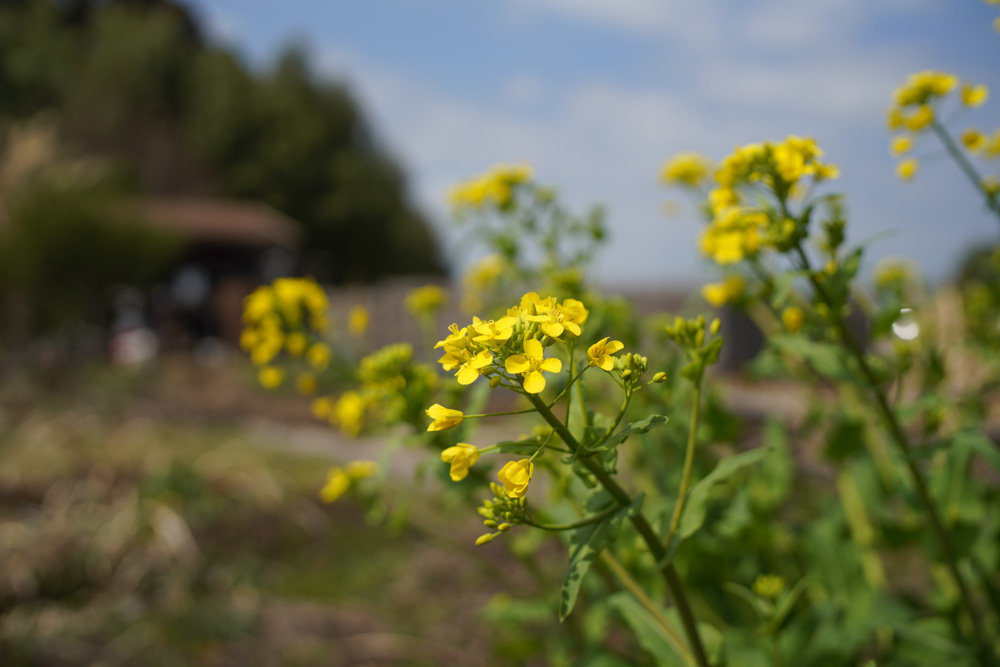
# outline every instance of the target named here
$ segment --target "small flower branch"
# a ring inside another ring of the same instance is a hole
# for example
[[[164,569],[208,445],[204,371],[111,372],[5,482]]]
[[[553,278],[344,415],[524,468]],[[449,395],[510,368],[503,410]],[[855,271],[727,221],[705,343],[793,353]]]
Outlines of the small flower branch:
[[[941,123],[936,120],[932,123],[931,128],[941,141],[947,151],[956,162],[960,168],[972,182],[974,186],[984,197],[988,208],[1000,219],[1000,203],[995,193],[989,192],[983,183],[981,176]]]
[[[690,484],[699,423],[700,407],[700,376],[698,382],[693,383],[691,422],[685,457],[682,477],[666,540],[666,544],[670,544],[677,532],[685,505]]]
[[[699,635],[696,622],[684,589],[683,583],[671,562],[660,569],[675,602],[698,667],[709,667],[709,662]],[[601,465],[587,455],[579,459],[622,507],[630,505],[633,500],[629,495],[604,469]],[[666,555],[665,549],[644,514],[640,511],[631,516],[630,520],[644,541],[656,561],[660,562]],[[580,445],[565,426],[537,395],[526,395],[543,418],[560,436],[568,447],[575,452],[580,449]]]
[[[890,435],[909,471],[920,499],[928,516],[932,530],[941,544],[949,570],[959,590],[963,602],[971,621],[982,665],[995,665],[996,661],[982,625],[981,617],[972,598],[971,593],[958,566],[958,555],[931,496],[923,473],[914,459],[909,441],[902,428],[860,346],[854,338],[843,319],[835,310],[836,306],[822,283],[815,277],[808,257],[801,245],[797,242],[795,251],[820,299],[831,309],[830,318],[837,330],[844,346],[854,359],[875,400]]]

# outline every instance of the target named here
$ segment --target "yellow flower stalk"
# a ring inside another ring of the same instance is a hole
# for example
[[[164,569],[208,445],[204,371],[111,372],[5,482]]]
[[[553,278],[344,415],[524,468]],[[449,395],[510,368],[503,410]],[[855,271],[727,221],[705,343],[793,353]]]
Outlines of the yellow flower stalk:
[[[441,454],[441,461],[451,464],[449,474],[452,481],[460,481],[467,476],[470,468],[478,459],[480,454],[478,448],[468,443],[459,443],[454,446],[444,449]]]
[[[523,386],[525,391],[530,394],[537,394],[544,390],[546,382],[542,372],[558,373],[563,369],[561,360],[553,358],[544,358],[544,352],[541,343],[535,339],[527,339],[524,344],[524,354],[516,354],[509,357],[504,364],[508,373],[519,374],[524,377]]]
[[[609,341],[609,337],[605,337],[589,347],[587,354],[589,366],[596,366],[609,373],[614,367],[614,361],[612,355],[622,350],[625,346],[619,341]]]
[[[533,463],[527,459],[523,459],[516,462],[511,461],[506,463],[497,474],[498,478],[503,485],[504,491],[509,498],[521,498],[526,494],[530,480],[532,479],[534,467]]]
[[[426,428],[429,432],[445,430],[452,428],[461,424],[464,419],[464,415],[461,411],[447,408],[439,404],[435,404],[425,410],[425,413],[434,421]]]

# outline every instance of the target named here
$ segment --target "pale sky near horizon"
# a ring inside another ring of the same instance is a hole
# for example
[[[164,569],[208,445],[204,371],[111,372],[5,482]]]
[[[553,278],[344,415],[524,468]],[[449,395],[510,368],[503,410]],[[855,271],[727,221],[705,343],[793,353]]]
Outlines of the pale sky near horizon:
[[[867,265],[884,256],[913,258],[931,280],[944,279],[971,245],[999,240],[1000,222],[986,213],[971,186],[928,136],[916,148],[923,167],[914,181],[905,185],[895,177],[896,160],[888,155],[885,115],[893,91],[912,71],[937,68],[989,86],[994,95],[983,108],[959,114],[949,122],[960,130],[972,124],[990,133],[1000,126],[1000,70],[1000,36],[991,25],[1000,10],[979,0],[614,0],[282,0],[189,0],[215,39],[234,47],[249,62],[263,66],[290,44],[302,45],[323,77],[347,82],[373,123],[376,135],[407,172],[413,198],[434,222],[446,250],[453,249],[456,232],[449,222],[445,195],[450,184],[475,176],[496,163],[528,162],[541,182],[555,185],[575,211],[597,202],[607,207],[611,240],[598,261],[598,280],[617,286],[657,286],[667,281],[694,284],[718,275],[696,252],[696,239],[702,223],[684,193],[665,190],[658,182],[659,168],[667,157],[690,149],[718,159],[737,145],[794,134],[814,137],[843,174],[828,190],[847,193],[851,242],[876,237]],[[680,213],[665,217],[664,201],[679,200]],[[450,252],[457,269],[467,259]]]

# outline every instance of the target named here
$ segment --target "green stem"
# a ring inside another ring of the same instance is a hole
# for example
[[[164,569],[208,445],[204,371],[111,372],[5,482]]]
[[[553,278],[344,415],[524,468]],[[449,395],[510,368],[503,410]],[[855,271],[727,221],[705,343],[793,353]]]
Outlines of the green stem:
[[[608,508],[596,514],[576,522],[560,524],[541,524],[535,523],[529,520],[523,520],[521,523],[545,530],[552,531],[564,531],[573,529],[596,523],[617,512],[622,508],[615,502]]]
[[[636,599],[662,627],[669,637],[669,642],[674,650],[689,664],[693,661],[693,657],[676,631],[657,606],[616,558],[606,549],[600,555],[602,562],[618,580]]]
[[[670,544],[674,537],[678,528],[687,497],[693,465],[694,454],[696,446],[700,409],[700,382],[694,384],[692,395],[692,409],[690,429],[685,456],[682,479],[670,523],[666,543]]]
[[[605,431],[600,438],[587,448],[584,448],[585,453],[588,449],[592,451],[599,447],[614,433],[627,411],[631,398],[631,392],[626,390],[622,405],[614,421]]]
[[[698,667],[709,667],[709,663],[698,632],[696,621],[693,614],[682,582],[672,563],[666,563],[660,570],[673,597]],[[580,460],[622,507],[630,505],[633,500],[625,490],[591,457],[581,457]],[[657,563],[662,562],[666,555],[664,548],[652,527],[642,512],[638,512],[629,517],[633,525],[644,541]],[[539,413],[574,453],[580,449],[580,445],[566,427],[537,395],[527,395]]]
[[[535,412],[534,408],[526,409],[513,411],[477,414],[463,414],[464,419],[479,418],[499,416],[514,415],[525,414]]]
[[[942,142],[948,152],[966,175],[972,182],[974,186],[985,198],[989,209],[1000,218],[1000,205],[995,194],[988,191],[983,184],[982,178],[963,152],[940,122],[936,120],[930,126]]]
[[[801,245],[797,243],[796,251],[816,292],[831,311],[831,319],[844,345],[857,363],[863,377],[870,389],[893,442],[899,451],[912,477],[917,493],[930,521],[931,527],[942,547],[949,570],[956,584],[967,612],[970,617],[982,664],[995,665],[993,653],[987,640],[981,619],[969,589],[959,568],[957,553],[932,498],[924,475],[912,456],[910,444],[875,375],[867,361],[864,352],[851,333],[839,313],[834,312],[836,307],[822,283],[815,278],[808,258]]]

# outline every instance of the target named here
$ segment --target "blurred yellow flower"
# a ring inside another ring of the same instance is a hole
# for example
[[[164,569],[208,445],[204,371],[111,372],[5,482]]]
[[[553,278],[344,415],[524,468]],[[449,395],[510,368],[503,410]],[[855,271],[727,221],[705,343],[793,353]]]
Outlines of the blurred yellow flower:
[[[983,85],[974,86],[965,82],[961,88],[960,97],[963,105],[974,108],[983,105],[988,98],[989,92],[987,86]]]
[[[442,451],[441,456],[442,461],[450,464],[450,469],[449,473],[452,481],[459,481],[465,478],[468,474],[470,468],[479,459],[479,449],[472,445],[467,443],[457,443],[457,444]]]
[[[296,382],[296,386],[299,393],[303,396],[310,396],[316,392],[317,384],[317,380],[315,374],[308,372],[303,372],[298,375]]]
[[[370,313],[366,307],[358,305],[352,308],[349,314],[348,323],[349,331],[356,336],[361,336],[367,331],[370,321]]]
[[[261,368],[258,374],[258,380],[261,386],[268,389],[274,389],[282,384],[284,377],[284,370],[273,366],[266,366]]]
[[[778,597],[785,587],[785,583],[782,577],[775,575],[759,575],[753,585],[753,591],[758,595],[762,597],[774,600]]]
[[[447,291],[440,287],[435,285],[427,285],[415,289],[410,292],[406,299],[407,308],[417,317],[430,315],[438,311],[445,304],[447,297]]]
[[[974,128],[968,128],[961,136],[961,140],[966,149],[974,153],[979,152],[986,148],[989,142],[988,137]]]
[[[373,461],[354,461],[347,464],[345,471],[348,476],[352,479],[361,479],[374,477],[379,472],[379,465]]]
[[[914,142],[913,137],[909,135],[902,135],[893,138],[890,144],[890,154],[894,156],[900,156],[912,150]]]
[[[783,325],[787,331],[792,332],[800,331],[805,321],[805,312],[800,308],[793,306],[783,310],[781,318]]]
[[[919,163],[916,159],[911,158],[901,161],[897,167],[897,173],[900,179],[907,181],[911,180],[915,175],[919,167]]]
[[[308,350],[306,354],[306,359],[311,366],[318,371],[325,370],[329,364],[331,357],[331,350],[329,346],[324,343],[314,343]]]
[[[677,184],[688,187],[699,187],[707,180],[711,166],[710,160],[696,153],[686,152],[674,156],[663,165],[661,172],[661,180],[667,184]]]
[[[504,488],[506,495],[512,498],[521,498],[526,494],[530,480],[532,479],[534,467],[532,462],[527,459],[523,459],[516,462],[511,461],[506,463],[500,470],[497,475]]]
[[[737,274],[733,274],[726,277],[723,282],[707,284],[702,289],[702,295],[711,306],[718,308],[726,304],[734,301],[742,296],[745,288],[745,281],[743,277]]]
[[[320,491],[319,495],[322,500],[327,503],[333,503],[345,494],[351,486],[351,479],[345,470],[339,467],[333,467],[328,470],[326,483]]]

